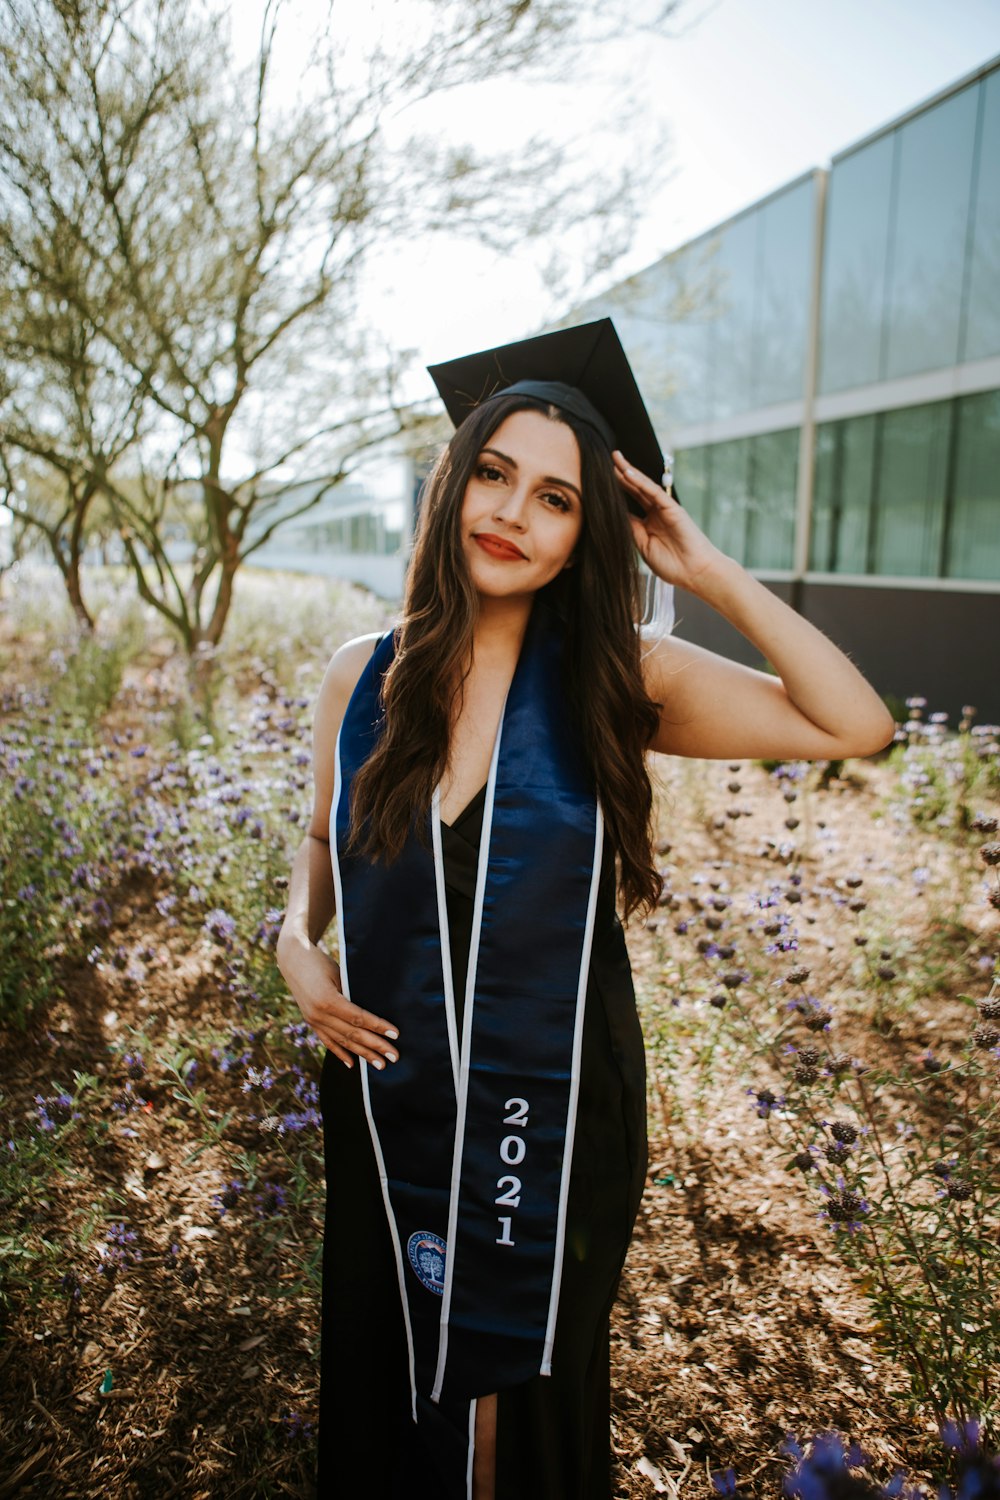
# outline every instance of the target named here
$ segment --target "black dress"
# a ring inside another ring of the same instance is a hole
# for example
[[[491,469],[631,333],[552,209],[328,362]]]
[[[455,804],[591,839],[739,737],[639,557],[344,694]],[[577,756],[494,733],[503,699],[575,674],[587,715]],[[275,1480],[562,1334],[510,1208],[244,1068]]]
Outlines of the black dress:
[[[568,1201],[565,1251],[551,1373],[498,1392],[496,1500],[610,1500],[609,1317],[642,1192],[647,1168],[644,1049],[622,928],[616,916],[614,856],[607,849],[601,873],[585,1012],[578,1111]],[[359,1066],[349,1070],[328,1050],[321,1073],[320,1098],[324,1127],[327,1197],[323,1268],[318,1500],[426,1500],[420,1482],[419,1430],[410,1419],[406,1345],[393,1250],[361,1093]],[[485,786],[450,827],[442,824],[442,845],[459,1034],[485,794]]]

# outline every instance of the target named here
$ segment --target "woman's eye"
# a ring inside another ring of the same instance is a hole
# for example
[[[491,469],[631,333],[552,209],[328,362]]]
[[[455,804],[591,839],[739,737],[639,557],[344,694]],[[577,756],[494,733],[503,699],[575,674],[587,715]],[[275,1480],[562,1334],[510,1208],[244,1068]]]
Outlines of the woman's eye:
[[[555,508],[565,511],[569,511],[570,507],[569,503],[563,495],[557,492],[548,492],[544,498],[553,504]]]
[[[496,477],[503,477],[502,472],[496,466],[489,464],[480,464],[477,469],[478,476],[485,479],[490,479]]]

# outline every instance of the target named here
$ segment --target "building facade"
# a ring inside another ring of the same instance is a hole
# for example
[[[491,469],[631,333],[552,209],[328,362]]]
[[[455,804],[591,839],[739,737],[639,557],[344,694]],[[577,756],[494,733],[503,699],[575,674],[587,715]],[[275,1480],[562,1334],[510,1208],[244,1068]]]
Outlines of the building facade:
[[[674,452],[677,488],[685,506],[713,540],[834,639],[891,701],[918,694],[956,721],[965,705],[975,706],[980,722],[1000,720],[1000,67],[999,56],[918,106],[636,274],[566,313],[561,325],[611,315],[635,370],[663,448]],[[401,459],[360,473],[277,533],[251,557],[257,565],[327,572],[399,598],[423,464]],[[678,594],[677,633],[757,666],[755,648],[698,599]],[[290,491],[281,504],[294,512],[303,498]]]
[[[970,703],[983,719],[1000,717],[1000,56],[834,157],[578,308],[562,322],[611,315],[633,364],[663,446],[674,453],[678,495],[708,535],[845,648],[882,692],[900,700],[916,694],[955,718]],[[760,659],[746,640],[694,598],[678,598],[678,633],[756,665]]]
[[[282,486],[273,502],[248,528],[248,545],[253,543],[280,520],[280,525],[251,551],[248,562],[257,567],[322,574],[358,583],[387,599],[401,597],[407,555],[409,551],[420,475],[412,457],[405,454],[382,453],[359,464],[351,476],[333,487],[311,480]]]

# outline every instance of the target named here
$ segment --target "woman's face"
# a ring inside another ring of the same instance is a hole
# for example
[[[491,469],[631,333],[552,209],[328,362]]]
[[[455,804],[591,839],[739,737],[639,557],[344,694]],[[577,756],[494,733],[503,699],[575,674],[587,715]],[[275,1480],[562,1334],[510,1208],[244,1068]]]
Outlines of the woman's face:
[[[508,416],[485,442],[466,487],[461,514],[462,544],[472,581],[479,594],[493,597],[532,594],[556,577],[570,560],[583,527],[580,454],[574,433],[568,425],[534,410],[519,410]]]

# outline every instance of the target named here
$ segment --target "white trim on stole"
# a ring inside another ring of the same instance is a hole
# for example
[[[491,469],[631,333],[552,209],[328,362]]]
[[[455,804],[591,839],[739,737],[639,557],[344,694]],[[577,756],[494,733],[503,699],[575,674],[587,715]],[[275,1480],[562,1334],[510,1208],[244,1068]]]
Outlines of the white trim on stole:
[[[387,1173],[381,1146],[371,1107],[367,1061],[359,1057],[358,1064],[361,1068],[361,1081],[364,1106],[375,1155],[386,1214],[394,1248],[402,1311],[406,1332],[413,1421],[417,1422],[417,1398],[414,1344],[405,1285],[403,1256],[396,1222],[389,1197]],[[344,906],[337,840],[336,822],[342,788],[341,731],[337,737],[335,752],[335,781],[330,820],[330,843],[340,950],[340,964],[342,992],[350,1001],[349,977],[343,919]]]
[[[445,1281],[442,1303],[439,1354],[431,1400],[439,1401],[445,1372],[454,1263],[452,1248],[455,1242],[470,1070],[471,1038],[475,990],[498,761],[506,701],[497,732],[486,791],[466,985],[457,1118],[450,1195]],[[561,1281],[570,1177],[580,1081],[583,1023],[603,852],[604,819],[599,800],[596,804],[594,857],[578,981],[570,1087],[558,1209],[552,1285],[540,1375],[551,1375],[551,1360]],[[442,946],[447,938],[447,928],[442,931]],[[439,843],[435,841],[435,860],[439,853]]]
[[[459,1051],[454,991],[454,979],[451,961],[450,938],[442,845],[440,808],[440,785],[433,791],[431,811],[432,840],[440,940],[446,1020],[456,1100],[459,1089]]]
[[[498,764],[506,707],[505,698],[496,735],[486,788],[466,982],[454,1150],[450,1189],[445,1278],[442,1301],[438,1360],[431,1400],[439,1402],[447,1356],[448,1332],[454,1263],[453,1247],[456,1235],[470,1068],[470,1053],[475,989]]]
[[[596,905],[602,865],[604,823],[602,809],[599,800],[596,807],[594,857],[578,984],[571,1077],[557,1223],[553,1278],[547,1326],[540,1375],[551,1376],[551,1361],[561,1283],[569,1188],[574,1142],[580,1081],[584,1012],[589,979],[590,960],[596,917]]]

